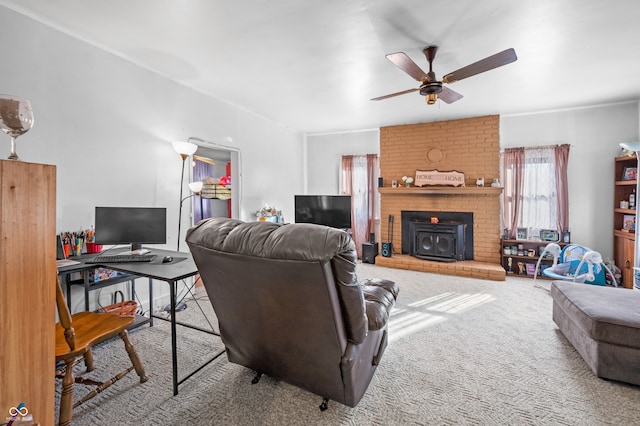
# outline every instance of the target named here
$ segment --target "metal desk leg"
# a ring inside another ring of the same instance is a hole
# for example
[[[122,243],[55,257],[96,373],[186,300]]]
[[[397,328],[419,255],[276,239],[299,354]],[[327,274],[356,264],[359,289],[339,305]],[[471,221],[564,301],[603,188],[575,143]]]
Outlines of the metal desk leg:
[[[71,311],[71,286],[69,278],[69,274],[64,274],[64,281],[66,285],[66,295],[67,305],[70,313]]]
[[[178,376],[177,331],[177,325],[179,325],[220,337],[220,333],[213,330],[207,330],[201,327],[182,322],[176,321],[176,300],[178,280],[163,281],[169,284],[170,288],[170,320],[162,316],[157,316],[157,318],[171,323],[171,335],[172,357],[172,372],[173,394],[178,396],[178,388],[180,384],[188,379],[219,357],[225,353],[224,349],[215,354],[212,358],[205,362],[189,374],[180,380]],[[150,285],[151,287],[151,278]]]
[[[89,271],[84,271],[82,272],[83,276],[84,286],[85,306],[85,311],[89,312],[89,288],[90,284],[89,281]]]
[[[153,298],[152,281],[153,281],[150,277],[149,280],[149,319],[150,327],[154,326],[153,325]]]
[[[178,375],[177,352],[177,340],[176,333],[177,335],[176,322],[176,313],[175,309],[176,299],[176,291],[177,281],[169,281],[170,287],[170,303],[171,325],[171,337],[172,351],[173,389],[173,394],[178,396]]]

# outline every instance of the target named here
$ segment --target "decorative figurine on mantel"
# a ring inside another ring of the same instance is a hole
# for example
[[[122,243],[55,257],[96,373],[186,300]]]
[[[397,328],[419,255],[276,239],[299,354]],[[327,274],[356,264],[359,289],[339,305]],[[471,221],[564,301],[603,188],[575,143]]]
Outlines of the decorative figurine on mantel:
[[[405,183],[407,188],[411,186],[411,182],[412,184],[414,181],[414,179],[412,177],[408,176],[403,176],[402,179]]]

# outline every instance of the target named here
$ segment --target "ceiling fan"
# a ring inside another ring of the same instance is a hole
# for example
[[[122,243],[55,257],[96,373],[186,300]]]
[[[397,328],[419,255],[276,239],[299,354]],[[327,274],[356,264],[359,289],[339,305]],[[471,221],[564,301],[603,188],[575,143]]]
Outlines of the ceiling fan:
[[[426,96],[426,100],[427,104],[434,104],[438,98],[447,103],[452,103],[462,98],[462,95],[442,85],[449,84],[511,63],[518,60],[514,49],[510,48],[481,60],[450,73],[444,76],[441,81],[437,80],[432,68],[432,63],[434,59],[438,48],[432,45],[424,48],[423,51],[429,64],[429,72],[425,73],[420,67],[403,52],[399,52],[388,54],[385,57],[420,83],[419,87],[371,99],[376,101],[414,92],[419,91],[420,95]]]

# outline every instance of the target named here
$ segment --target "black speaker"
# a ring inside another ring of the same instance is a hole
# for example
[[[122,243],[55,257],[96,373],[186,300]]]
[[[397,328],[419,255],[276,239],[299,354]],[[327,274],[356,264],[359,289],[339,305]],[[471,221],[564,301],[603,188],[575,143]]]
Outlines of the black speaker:
[[[383,187],[383,181],[384,183],[383,177],[379,177],[378,180],[378,187]]]
[[[381,253],[383,257],[390,257],[392,256],[393,248],[393,244],[390,242],[382,242],[381,245],[382,243]]]
[[[375,258],[378,253],[378,245],[375,243],[362,243],[362,262],[365,263],[375,264]]]
[[[369,241],[369,243],[375,243],[375,233],[370,233],[369,236],[370,236]]]

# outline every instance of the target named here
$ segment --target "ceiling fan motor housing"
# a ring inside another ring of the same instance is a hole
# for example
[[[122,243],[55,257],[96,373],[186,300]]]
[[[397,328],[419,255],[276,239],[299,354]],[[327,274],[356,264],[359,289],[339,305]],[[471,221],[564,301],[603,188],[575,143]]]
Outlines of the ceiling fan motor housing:
[[[443,89],[443,87],[442,82],[437,81],[433,81],[431,82],[427,82],[423,84],[420,88],[420,92],[419,93],[424,96],[431,94],[436,94],[440,93]]]

